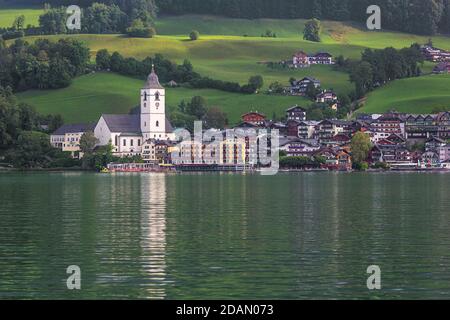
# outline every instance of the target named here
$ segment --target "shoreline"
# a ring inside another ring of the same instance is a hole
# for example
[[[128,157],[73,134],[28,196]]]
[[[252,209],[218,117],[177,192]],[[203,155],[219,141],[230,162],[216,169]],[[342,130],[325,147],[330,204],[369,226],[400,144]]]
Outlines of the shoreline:
[[[83,173],[89,173],[106,175],[117,174],[146,174],[150,173],[171,174],[220,174],[224,173],[231,174],[245,174],[243,175],[251,174],[251,175],[261,173],[257,170],[241,171],[151,171],[129,172],[123,171],[101,172],[93,170],[86,170],[79,168],[63,168],[41,169],[33,168],[35,169],[11,168],[0,167],[0,174],[7,173]],[[349,170],[327,170],[317,169],[313,170],[293,169],[279,169],[277,174],[320,173],[345,173],[349,174],[368,173],[373,174],[396,173],[450,173],[450,169],[435,168],[437,169],[413,169],[397,170],[369,169],[365,171]]]

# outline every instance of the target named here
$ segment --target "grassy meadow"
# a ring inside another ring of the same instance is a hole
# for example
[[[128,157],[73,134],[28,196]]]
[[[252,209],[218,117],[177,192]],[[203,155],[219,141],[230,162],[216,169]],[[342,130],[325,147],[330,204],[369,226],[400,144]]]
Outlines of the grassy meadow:
[[[31,90],[17,95],[21,101],[31,104],[42,114],[62,114],[66,123],[86,122],[98,120],[102,113],[128,113],[130,109],[139,104],[139,91],[145,81],[127,77],[112,73],[96,73],[77,78],[70,87],[56,90]],[[217,106],[226,112],[231,123],[238,123],[242,114],[250,110],[260,111],[271,117],[274,112],[281,117],[287,108],[295,104],[305,104],[306,100],[299,97],[270,96],[262,94],[256,95],[248,95],[228,93],[216,90],[204,89],[166,88],[168,110],[174,110],[182,100],[189,100],[194,96],[199,95],[205,97],[209,106]]]
[[[436,108],[446,107],[450,111],[450,75],[430,75],[421,77],[398,80],[369,94],[365,106],[358,112],[379,113],[394,109],[401,112],[414,113],[427,113],[432,112]]]
[[[16,8],[12,7],[8,4],[6,5],[0,1],[0,27],[11,27],[12,23],[14,22],[15,18],[21,15],[25,15],[25,26],[29,25],[38,26],[39,24],[39,16],[43,13],[43,9],[35,8]]]

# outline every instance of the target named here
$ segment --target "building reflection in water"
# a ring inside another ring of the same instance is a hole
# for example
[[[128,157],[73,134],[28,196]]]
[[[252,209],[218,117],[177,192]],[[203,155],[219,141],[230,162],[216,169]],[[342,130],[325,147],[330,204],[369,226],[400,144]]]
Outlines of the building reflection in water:
[[[141,231],[142,265],[146,280],[143,285],[145,286],[145,298],[154,299],[164,299],[166,295],[166,232],[166,175],[162,174],[149,174],[141,176]]]

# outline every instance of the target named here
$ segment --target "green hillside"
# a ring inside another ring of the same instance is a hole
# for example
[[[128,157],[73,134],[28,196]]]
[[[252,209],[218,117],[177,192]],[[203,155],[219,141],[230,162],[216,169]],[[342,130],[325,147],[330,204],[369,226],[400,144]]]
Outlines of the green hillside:
[[[379,113],[393,109],[401,112],[416,113],[424,113],[431,112],[436,108],[440,108],[444,107],[450,110],[450,75],[432,75],[422,77],[398,80],[388,85],[369,94],[365,105],[359,112],[375,113]]]
[[[44,114],[61,114],[67,123],[96,121],[102,113],[128,113],[130,109],[139,104],[139,91],[144,82],[112,73],[96,73],[77,78],[70,87],[57,90],[31,90],[18,95],[19,99],[32,105],[40,112]],[[209,106],[218,106],[226,112],[230,121],[234,124],[238,122],[242,114],[250,110],[255,110],[266,113],[270,118],[275,111],[278,116],[282,116],[287,108],[295,104],[305,104],[307,100],[297,97],[282,97],[262,95],[248,95],[228,93],[216,90],[203,89],[199,90],[180,88],[167,88],[167,103],[169,110],[173,110],[183,99],[188,100],[197,94],[206,98]]]
[[[21,15],[25,15],[25,25],[32,25],[36,26],[39,25],[39,15],[43,14],[43,9],[38,9],[8,8],[4,8],[4,4],[0,3],[0,27],[11,27],[12,23],[14,22],[15,18]]]
[[[298,70],[271,70],[261,62],[287,60],[295,51],[302,50],[308,52],[327,51],[336,56],[341,54],[346,57],[359,58],[364,48],[383,48],[389,46],[399,48],[408,46],[415,42],[426,43],[428,37],[392,32],[370,32],[354,24],[323,21],[322,43],[315,43],[303,40],[301,36],[305,20],[283,20],[267,19],[251,20],[189,15],[174,17],[160,17],[157,22],[158,36],[152,39],[129,38],[121,35],[67,35],[45,36],[53,41],[65,37],[72,37],[84,42],[91,48],[93,60],[98,50],[105,48],[111,51],[119,51],[125,56],[142,58],[159,53],[179,63],[188,58],[192,62],[196,71],[205,76],[245,84],[251,75],[263,75],[266,89],[271,82],[278,81],[286,85],[290,77],[300,78],[306,76],[311,76],[321,80],[323,88],[333,89],[340,93],[349,93],[354,89],[349,80],[348,74],[336,71],[330,66],[314,66],[310,68]],[[96,117],[100,112],[126,112],[134,103],[135,88],[139,88],[141,83],[137,80],[122,78],[123,84],[119,83],[106,87],[94,80],[98,75],[84,77],[75,80],[71,88],[49,92],[30,91],[20,96],[43,112],[48,113],[63,108],[52,101],[64,101],[64,107],[71,110],[58,110],[71,122],[84,118]],[[210,90],[177,89],[169,91],[169,102],[174,104],[183,98],[188,99],[195,95],[203,95],[210,100],[210,104],[216,104],[228,112],[231,120],[236,121],[242,112],[257,108],[271,116],[273,111],[295,102],[306,105],[309,101],[293,97],[276,97],[264,95],[248,96]],[[427,86],[417,86],[417,94],[436,99],[445,99],[447,90],[430,82]],[[377,90],[369,97],[366,109],[382,109],[382,99],[377,99]],[[432,39],[436,46],[450,50],[450,37],[438,36]],[[193,29],[200,30],[201,38],[197,41],[189,41],[186,36]],[[429,109],[430,99],[418,99],[415,108]],[[277,38],[263,38],[259,36],[267,30],[277,33]],[[78,94],[81,87],[88,91],[91,98],[83,100]],[[404,94],[407,99],[410,94],[407,90],[397,89],[399,97]],[[424,70],[428,73],[434,66],[430,63],[425,63]],[[118,76],[100,75],[100,77],[114,77],[107,80],[118,82]],[[111,102],[106,96],[111,93],[119,96]],[[90,108],[80,116],[77,108]],[[402,82],[394,82],[392,86],[402,86]],[[27,37],[27,41],[33,41],[38,37]],[[420,80],[427,83],[430,78],[424,77]],[[87,106],[77,105],[80,101]],[[434,90],[422,89],[429,87]]]
[[[352,54],[356,55],[363,49],[354,47],[319,44],[314,44],[309,42],[290,39],[273,39],[251,38],[228,36],[204,36],[198,41],[186,41],[185,37],[169,36],[158,36],[152,39],[129,38],[121,35],[75,35],[70,37],[78,39],[86,43],[92,50],[93,58],[98,50],[105,48],[112,52],[119,51],[126,56],[131,56],[143,59],[148,56],[160,53],[169,58],[180,63],[185,59],[189,59],[193,64],[196,71],[203,75],[218,79],[243,83],[247,83],[250,76],[258,74],[264,76],[266,87],[275,80],[287,85],[289,77],[297,77],[312,76],[321,80],[324,87],[334,89],[343,92],[349,92],[352,87],[348,79],[348,75],[344,73],[335,71],[329,66],[315,66],[311,68],[299,70],[273,70],[258,62],[267,61],[276,61],[290,57],[293,53],[301,49],[313,52],[320,50],[327,50],[337,54]],[[54,40],[61,38],[61,36],[48,36],[47,38]],[[38,37],[27,37],[31,41]]]
[[[301,19],[253,19],[255,20],[226,18],[213,16],[197,15],[183,15],[185,16],[163,17],[158,18],[156,26],[159,35],[174,35],[185,36],[193,29],[197,30],[204,35],[218,35],[260,37],[267,29],[277,34],[277,38],[287,38],[297,41],[303,42],[302,36],[305,20]],[[322,21],[322,44],[311,44],[317,48],[324,44],[329,45],[337,44],[357,47],[384,48],[388,46],[393,46],[399,48],[408,46],[415,42],[420,43],[425,43],[430,37],[397,32],[383,31],[368,31],[364,26],[353,23],[346,23],[331,21]],[[432,38],[435,45],[444,48],[450,49],[450,41],[449,37],[437,36]],[[355,51],[359,56],[360,50]]]

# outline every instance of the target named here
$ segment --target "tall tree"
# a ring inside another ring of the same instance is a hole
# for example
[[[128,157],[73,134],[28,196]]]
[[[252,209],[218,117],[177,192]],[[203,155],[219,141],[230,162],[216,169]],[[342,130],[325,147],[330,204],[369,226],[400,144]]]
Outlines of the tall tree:
[[[353,137],[351,141],[351,148],[352,158],[354,163],[360,164],[366,161],[368,157],[370,151],[372,147],[372,143],[371,143],[369,135],[365,133],[361,132],[357,132]]]
[[[93,153],[94,149],[99,142],[99,141],[95,136],[94,132],[90,131],[84,133],[80,139],[80,149],[83,153],[88,154]]]
[[[206,128],[224,129],[228,122],[227,115],[223,112],[222,112],[220,108],[216,107],[213,107],[209,108],[204,118],[204,121]]]
[[[315,19],[308,20],[305,24],[305,26],[303,34],[303,39],[310,41],[316,42],[320,42],[321,40],[320,33],[321,35],[321,22],[317,19],[313,18]]]

